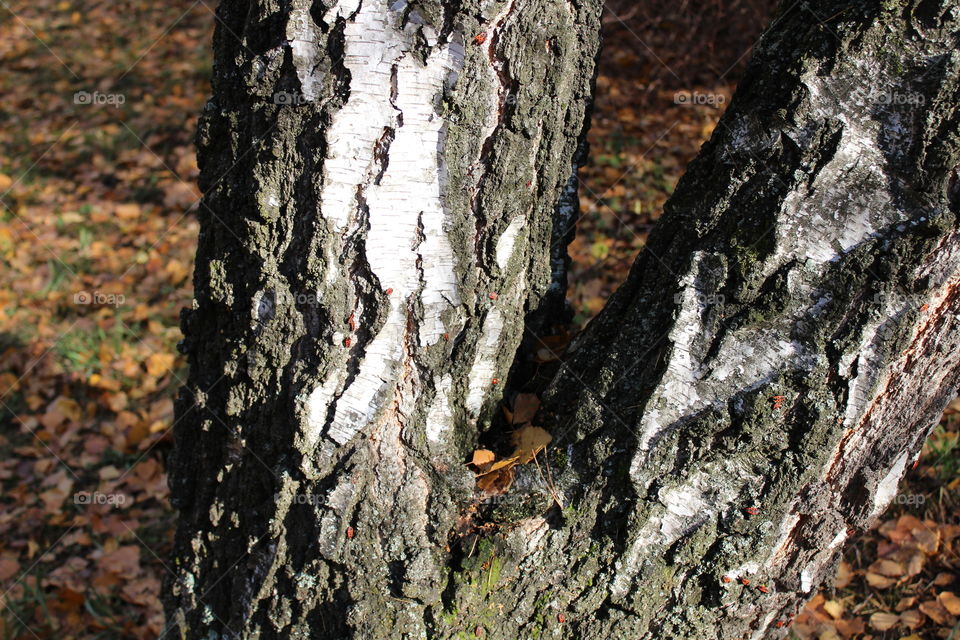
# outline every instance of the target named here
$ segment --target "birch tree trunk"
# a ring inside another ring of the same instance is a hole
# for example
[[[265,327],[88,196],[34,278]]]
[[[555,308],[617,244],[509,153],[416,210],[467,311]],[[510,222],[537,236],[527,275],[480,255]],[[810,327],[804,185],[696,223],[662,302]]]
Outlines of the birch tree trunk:
[[[491,419],[530,317],[534,333],[563,294],[564,242],[576,206],[570,161],[582,146],[598,38],[599,2],[509,0],[505,3],[251,2],[223,0],[215,43],[214,92],[199,133],[203,201],[195,303],[182,320],[192,373],[179,401],[171,484],[180,519],[166,609],[171,630],[183,638],[769,638],[785,636],[789,616],[828,574],[845,539],[881,513],[956,386],[960,365],[959,310],[960,10],[952,1],[786,3],[760,45],[730,108],[680,185],[626,282],[575,345],[547,392],[537,421],[554,435],[546,460],[519,468],[513,486],[492,505],[482,502],[465,462],[481,436],[493,443],[504,427]]]

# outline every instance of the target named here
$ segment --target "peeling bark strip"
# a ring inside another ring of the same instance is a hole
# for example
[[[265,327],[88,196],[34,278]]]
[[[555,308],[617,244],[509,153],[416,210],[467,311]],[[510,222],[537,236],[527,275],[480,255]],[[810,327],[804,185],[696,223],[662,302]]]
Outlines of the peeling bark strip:
[[[166,587],[170,635],[186,638],[389,638],[444,634],[443,601],[451,570],[447,541],[463,506],[473,499],[473,476],[462,464],[499,400],[499,392],[523,335],[523,316],[540,305],[560,272],[551,239],[569,207],[571,161],[584,138],[599,31],[600,1],[530,0],[448,2],[392,0],[260,1],[223,0],[218,8],[213,95],[203,115],[198,140],[204,202],[195,278],[196,300],[182,321],[191,373],[180,397],[170,480],[180,514],[174,572]]]

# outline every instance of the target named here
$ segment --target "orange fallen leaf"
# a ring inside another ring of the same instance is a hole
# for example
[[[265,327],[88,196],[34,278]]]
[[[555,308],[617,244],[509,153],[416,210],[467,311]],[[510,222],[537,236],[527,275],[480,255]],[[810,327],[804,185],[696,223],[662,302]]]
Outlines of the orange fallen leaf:
[[[469,463],[480,469],[494,462],[496,456],[493,452],[485,449],[479,449],[474,451],[472,461]]]

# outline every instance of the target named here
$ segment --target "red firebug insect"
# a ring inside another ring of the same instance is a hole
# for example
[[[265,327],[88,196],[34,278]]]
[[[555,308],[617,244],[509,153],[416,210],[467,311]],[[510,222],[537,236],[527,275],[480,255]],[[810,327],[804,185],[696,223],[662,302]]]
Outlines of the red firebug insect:
[[[759,508],[755,507],[749,507],[744,510],[747,514],[752,516],[754,515],[758,515],[760,511]]]
[[[346,347],[350,347],[352,343],[352,341],[350,337],[346,337],[343,342],[344,346]]]
[[[393,289],[392,288],[388,288],[385,290],[385,294],[389,296],[390,295],[393,293]]]
[[[760,585],[759,587],[758,585],[758,590],[763,593],[769,593],[769,589],[765,586],[764,585]]]
[[[489,298],[492,300],[497,300],[498,298],[498,294],[495,292],[490,292],[489,294]]]
[[[746,578],[742,578],[741,581],[742,584],[746,586],[750,584],[750,580]]]
[[[778,628],[782,628],[785,626],[785,622],[781,620],[782,621],[777,621],[775,626]]]
[[[448,341],[449,339],[449,333],[444,333],[443,335],[443,339]]]
[[[497,378],[493,378],[491,383],[495,385],[498,384],[498,380]]]
[[[355,530],[352,526],[347,528],[346,533],[346,537],[349,539],[353,539],[355,534]]]
[[[477,45],[481,45],[486,41],[487,37],[487,32],[482,32],[478,34],[473,38],[473,43]]]
[[[348,319],[348,323],[351,331],[355,331],[356,329],[356,324],[353,313],[352,312],[350,316]]]
[[[723,583],[729,583],[733,580],[728,576],[724,575],[721,579]]]
[[[563,613],[559,613],[557,617],[558,620],[561,624],[566,622],[566,618],[564,614]]]
[[[778,409],[782,408],[782,405],[786,397],[782,395],[777,395],[773,397],[773,409]]]
[[[922,312],[926,312],[929,308],[929,304],[924,303],[920,308],[921,313]]]

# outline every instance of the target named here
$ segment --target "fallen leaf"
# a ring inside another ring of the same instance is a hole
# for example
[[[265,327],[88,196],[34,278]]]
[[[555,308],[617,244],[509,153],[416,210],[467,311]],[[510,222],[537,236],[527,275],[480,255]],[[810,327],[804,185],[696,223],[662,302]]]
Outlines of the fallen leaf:
[[[835,588],[842,589],[849,585],[853,577],[853,572],[849,563],[845,562],[839,562],[834,582]]]
[[[923,614],[915,609],[911,609],[900,614],[901,622],[910,629],[916,629],[923,625],[924,618]]]
[[[870,620],[870,626],[879,631],[885,631],[890,629],[899,624],[900,616],[894,613],[878,612],[871,615]]]
[[[823,608],[832,618],[837,619],[842,617],[844,610],[844,606],[839,602],[835,600],[824,601]]]
[[[888,588],[893,585],[896,581],[876,573],[868,571],[866,574],[867,583],[872,587],[879,589],[883,589]]]
[[[5,555],[0,557],[0,581],[5,581],[14,576],[19,570],[19,563],[15,557]]]
[[[545,430],[539,427],[531,426],[526,426],[514,432],[512,436],[513,442],[516,448],[514,455],[519,458],[519,462],[523,464],[533,460],[536,454],[547,446],[552,441],[552,436]]]
[[[491,451],[483,449],[474,450],[472,461],[471,459],[471,464],[480,469],[494,462],[496,455]]]
[[[161,376],[171,369],[175,359],[174,354],[164,353],[153,353],[146,360],[146,364],[147,372],[153,376]]]
[[[960,599],[953,592],[947,591],[939,593],[938,600],[943,607],[952,615],[960,615]]]
[[[938,601],[933,600],[932,601],[922,602],[919,606],[920,611],[940,625],[947,625],[950,621],[950,614]]]

